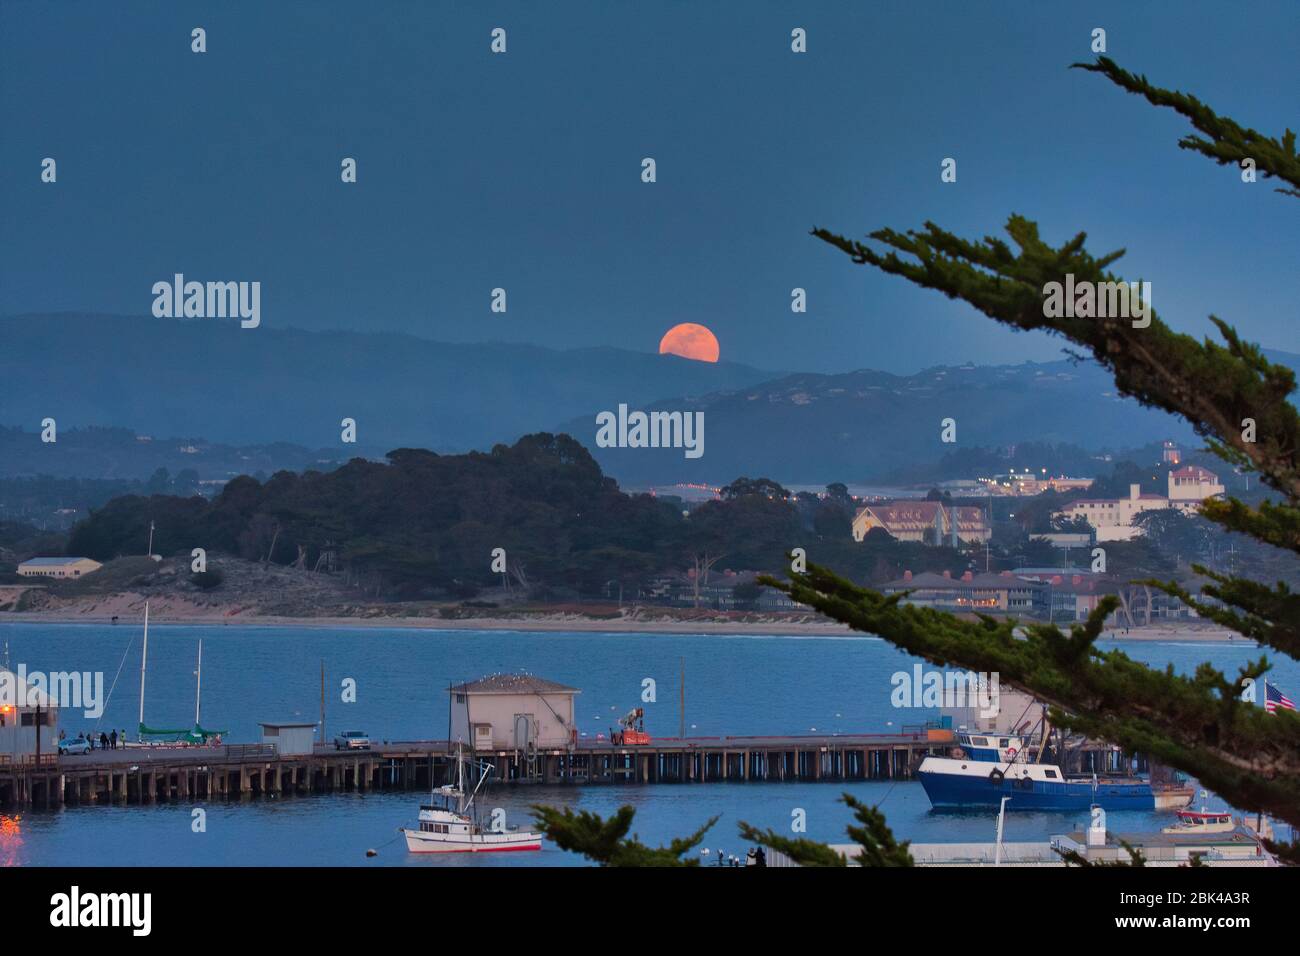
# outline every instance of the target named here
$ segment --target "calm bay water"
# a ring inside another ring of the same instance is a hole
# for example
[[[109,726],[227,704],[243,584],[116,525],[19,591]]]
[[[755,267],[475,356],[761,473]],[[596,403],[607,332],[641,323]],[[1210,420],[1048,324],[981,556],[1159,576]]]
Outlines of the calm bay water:
[[[151,626],[145,721],[155,726],[188,726],[193,720],[196,649],[203,638],[203,726],[230,730],[227,742],[258,740],[258,720],[318,719],[321,663],[326,662],[326,730],[363,729],[375,740],[439,739],[447,736],[447,685],[496,672],[526,671],[582,689],[576,706],[580,732],[606,733],[619,715],[640,704],[643,679],[656,681],[658,703],[646,704],[648,732],[666,737],[678,733],[678,661],[686,662],[686,731],[692,735],[884,732],[938,717],[935,710],[892,708],[890,676],[917,662],[879,639],[851,636],[833,638],[382,629],[158,625]],[[550,847],[539,853],[414,857],[398,842],[396,827],[413,823],[418,793],[334,794],[206,805],[207,833],[191,833],[191,805],[80,807],[0,819],[0,865],[569,865],[584,861]],[[992,814],[935,814],[918,783],[739,784],[493,788],[484,806],[503,807],[512,823],[524,823],[530,803],[564,804],[606,814],[626,803],[638,808],[634,831],[653,844],[684,834],[711,816],[721,815],[704,844],[743,854],[736,821],[787,831],[794,808],[806,810],[809,838],[842,842],[849,811],[837,800],[843,790],[882,806],[897,836],[919,842],[993,840]],[[66,731],[136,727],[141,643],[138,626],[0,624],[12,666],[44,671],[102,671],[114,690],[99,724],[65,712],[60,723]],[[1189,672],[1206,659],[1230,672],[1262,653],[1250,644],[1134,643],[1121,646],[1136,660]],[[1040,840],[1084,823],[1071,814],[1007,815],[1006,841]],[[1168,822],[1167,814],[1111,813],[1112,830],[1148,829]],[[1293,695],[1300,690],[1300,664],[1279,656],[1271,678]],[[347,677],[356,681],[357,702],[340,702],[340,683]]]

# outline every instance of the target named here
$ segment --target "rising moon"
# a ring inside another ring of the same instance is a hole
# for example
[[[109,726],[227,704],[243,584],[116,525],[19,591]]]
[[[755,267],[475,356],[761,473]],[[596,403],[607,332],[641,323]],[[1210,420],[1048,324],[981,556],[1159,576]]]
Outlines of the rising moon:
[[[693,323],[681,323],[668,330],[661,340],[659,347],[659,354],[671,354],[690,359],[713,363],[718,361],[720,353],[719,343],[714,334],[705,326]]]

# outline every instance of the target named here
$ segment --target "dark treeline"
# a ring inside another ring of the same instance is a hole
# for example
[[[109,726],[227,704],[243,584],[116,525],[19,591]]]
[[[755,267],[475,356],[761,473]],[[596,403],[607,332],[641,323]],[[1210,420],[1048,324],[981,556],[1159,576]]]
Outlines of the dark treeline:
[[[502,580],[492,569],[492,550],[504,548],[512,582],[540,596],[597,596],[621,585],[635,589],[658,575],[683,573],[699,556],[714,559],[713,570],[779,570],[796,546],[861,578],[898,575],[904,570],[963,568],[967,559],[950,550],[900,543],[881,533],[854,543],[849,530],[854,504],[842,485],[831,485],[827,495],[794,495],[773,481],[741,478],[685,517],[679,503],[648,495],[623,494],[580,444],[568,436],[541,433],[480,453],[449,456],[412,448],[392,451],[385,463],[356,459],[331,472],[279,472],[263,483],[247,476],[234,479],[213,499],[167,495],[129,495],[113,499],[73,529],[66,551],[102,560],[146,553],[150,521],[155,523],[154,551],[163,554],[188,554],[195,546],[248,559],[315,567],[322,553],[330,550],[339,566],[391,596],[467,597]]]

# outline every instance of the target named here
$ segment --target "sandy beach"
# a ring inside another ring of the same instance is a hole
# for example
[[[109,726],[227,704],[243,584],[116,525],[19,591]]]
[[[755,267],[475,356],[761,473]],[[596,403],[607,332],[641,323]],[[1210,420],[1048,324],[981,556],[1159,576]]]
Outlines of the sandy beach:
[[[848,626],[808,613],[746,613],[643,606],[614,607],[610,606],[500,609],[439,608],[422,605],[366,605],[349,608],[342,615],[333,607],[318,615],[287,615],[262,612],[258,607],[199,602],[182,595],[149,595],[151,624],[323,628],[401,628],[433,630],[642,633],[833,637],[863,637]],[[0,623],[71,623],[129,627],[142,622],[146,595],[132,592],[81,598],[39,610],[0,612]],[[1198,622],[1109,630],[1102,635],[1102,641],[1200,642],[1251,642],[1223,628]]]

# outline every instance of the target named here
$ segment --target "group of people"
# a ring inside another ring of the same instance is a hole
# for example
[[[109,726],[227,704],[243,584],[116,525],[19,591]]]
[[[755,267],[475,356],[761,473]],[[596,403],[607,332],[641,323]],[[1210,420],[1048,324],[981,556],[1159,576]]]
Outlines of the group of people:
[[[113,750],[119,749],[119,743],[124,749],[126,744],[126,729],[119,731],[114,729],[109,733],[101,732],[98,737],[92,732],[79,735],[89,743],[92,749]],[[59,735],[60,740],[66,739],[66,731],[60,730]]]
[[[717,852],[717,866],[724,867],[756,866],[767,867],[767,858],[763,846],[749,848],[743,865],[737,857],[729,857],[721,848]]]

